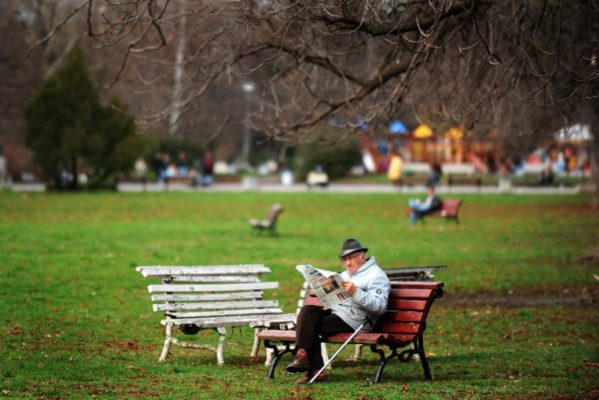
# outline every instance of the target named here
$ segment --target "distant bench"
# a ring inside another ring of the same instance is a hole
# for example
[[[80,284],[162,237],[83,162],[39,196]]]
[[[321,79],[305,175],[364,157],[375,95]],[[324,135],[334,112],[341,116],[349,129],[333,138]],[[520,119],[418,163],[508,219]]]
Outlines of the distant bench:
[[[402,185],[409,186],[422,185],[426,185],[428,182],[428,176],[425,174],[405,173],[400,179],[399,184]]]
[[[260,235],[264,231],[268,231],[271,236],[278,236],[277,225],[278,217],[284,210],[282,204],[274,204],[269,211],[265,219],[264,220],[254,219],[249,220],[249,223],[252,229],[252,234]]]
[[[442,201],[442,205],[440,210],[431,214],[427,214],[427,216],[438,216],[444,218],[446,222],[452,220],[459,224],[459,211],[462,204],[462,200],[458,199],[446,199]]]
[[[146,191],[148,186],[148,180],[146,176],[117,176],[116,180],[115,185],[117,189],[122,185],[131,185],[129,184],[137,185],[141,185],[143,191]]]
[[[428,212],[419,216],[416,221],[421,221],[419,222],[425,223],[425,219],[431,217],[439,217],[444,218],[446,222],[453,221],[459,224],[459,211],[462,204],[462,200],[458,199],[445,199],[441,201],[441,207],[438,211]],[[408,210],[408,214],[411,212]]]
[[[359,333],[349,342],[358,345],[369,345],[372,352],[377,353],[380,359],[380,363],[374,376],[374,383],[379,383],[382,378],[383,371],[388,362],[395,358],[402,362],[407,362],[416,354],[421,361],[425,379],[432,379],[424,347],[424,339],[423,335],[426,328],[426,319],[434,300],[442,296],[444,283],[438,282],[392,282],[392,289],[390,294],[386,313],[380,318],[372,332]],[[292,330],[280,330],[268,329],[259,333],[258,337],[264,341],[266,347],[273,352],[274,357],[267,374],[267,378],[274,379],[276,368],[282,356],[288,353],[295,353],[296,332]],[[322,343],[344,343],[353,333],[341,333],[332,335],[325,339]],[[311,290],[303,304],[320,305],[319,301],[315,296]],[[381,347],[387,347],[390,352],[387,356]],[[283,344],[283,349],[279,348],[278,343]],[[397,350],[408,347],[399,353]]]
[[[254,343],[251,354],[252,358],[257,356],[260,342],[256,334],[261,330],[271,327],[286,327],[295,320],[295,314],[284,314],[276,300],[263,300],[263,290],[279,288],[278,282],[261,282],[257,275],[269,273],[270,269],[261,264],[251,265],[181,267],[183,266],[140,266],[135,269],[145,277],[158,277],[162,284],[148,286],[154,312],[164,312],[165,318],[160,323],[166,327],[164,344],[159,361],[164,361],[169,353],[171,344],[192,348],[208,349],[216,352],[218,365],[224,363],[223,350],[228,327],[251,326],[255,331]],[[202,329],[215,329],[219,334],[218,346],[185,342],[173,337],[173,328],[177,328],[184,334],[195,334]]]
[[[480,176],[472,175],[457,175],[449,174],[447,177],[447,183],[450,191],[453,186],[460,185],[475,186],[478,190],[480,192],[482,185],[482,179]]]
[[[188,187],[195,186],[196,182],[195,177],[191,176],[168,176],[164,178],[165,186],[166,184],[167,188],[170,186],[176,187],[177,186],[181,187],[181,186],[185,187],[190,186]]]

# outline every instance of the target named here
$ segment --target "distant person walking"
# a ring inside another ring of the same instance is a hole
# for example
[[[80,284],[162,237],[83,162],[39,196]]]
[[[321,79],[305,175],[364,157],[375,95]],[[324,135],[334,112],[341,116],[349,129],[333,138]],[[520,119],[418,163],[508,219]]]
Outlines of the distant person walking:
[[[187,155],[185,151],[181,150],[178,154],[178,157],[176,162],[176,166],[177,170],[176,175],[181,176],[187,176],[189,169],[187,157]]]
[[[439,184],[443,173],[442,170],[441,166],[438,162],[434,162],[430,164],[430,170],[427,177],[427,186],[431,186],[437,187]]]
[[[163,152],[159,152],[155,155],[154,162],[154,167],[156,178],[159,183],[163,182],[166,176],[166,172],[168,161],[168,157],[167,153]]]
[[[203,159],[201,167],[202,169],[202,186],[211,186],[213,183],[213,176],[214,162],[213,157],[211,151],[207,151]]]
[[[403,162],[398,151],[395,147],[390,153],[390,160],[387,172],[387,176],[392,184],[397,186],[401,184],[401,179],[403,168]]]

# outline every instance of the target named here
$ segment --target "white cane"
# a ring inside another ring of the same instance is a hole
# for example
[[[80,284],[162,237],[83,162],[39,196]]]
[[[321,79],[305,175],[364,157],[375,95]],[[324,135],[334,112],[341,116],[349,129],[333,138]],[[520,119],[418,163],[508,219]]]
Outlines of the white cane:
[[[317,378],[326,368],[334,359],[349,342],[358,334],[365,325],[366,323],[370,323],[371,322],[367,318],[352,334],[339,348],[329,359],[327,363],[319,370],[317,372],[310,380],[308,383],[309,384],[313,383]]]

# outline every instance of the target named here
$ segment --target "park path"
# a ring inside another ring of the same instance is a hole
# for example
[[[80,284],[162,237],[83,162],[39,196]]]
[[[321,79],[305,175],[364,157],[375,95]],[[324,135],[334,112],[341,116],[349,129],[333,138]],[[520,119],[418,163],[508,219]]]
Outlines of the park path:
[[[145,185],[138,183],[120,183],[117,190],[121,192],[160,192],[164,191],[179,192],[263,192],[267,193],[286,192],[297,192],[348,193],[426,193],[426,188],[422,185],[396,187],[386,184],[331,184],[325,188],[310,188],[304,184],[296,184],[287,186],[280,184],[267,183],[263,184],[259,183],[250,185],[239,183],[228,183],[218,184],[208,187],[193,187],[186,185],[150,183]],[[514,187],[507,189],[494,186],[484,186],[479,188],[475,186],[440,186],[437,192],[441,194],[453,193],[492,194],[506,193],[519,194],[556,194],[575,195],[588,188],[574,187],[553,187],[549,188],[531,187]]]

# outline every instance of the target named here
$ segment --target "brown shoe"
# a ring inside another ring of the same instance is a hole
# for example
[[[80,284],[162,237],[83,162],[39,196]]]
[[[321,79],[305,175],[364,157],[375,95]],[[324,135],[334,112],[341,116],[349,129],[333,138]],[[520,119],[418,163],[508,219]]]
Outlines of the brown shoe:
[[[286,367],[287,371],[292,373],[299,372],[303,372],[311,370],[311,366],[309,361],[307,352],[303,348],[299,348],[297,351],[291,364]]]
[[[313,377],[318,371],[319,370],[311,370],[307,372],[305,377],[295,382],[297,384],[301,385],[308,384]],[[315,379],[313,383],[325,381],[328,377],[328,375],[326,371],[322,371],[320,375]]]

